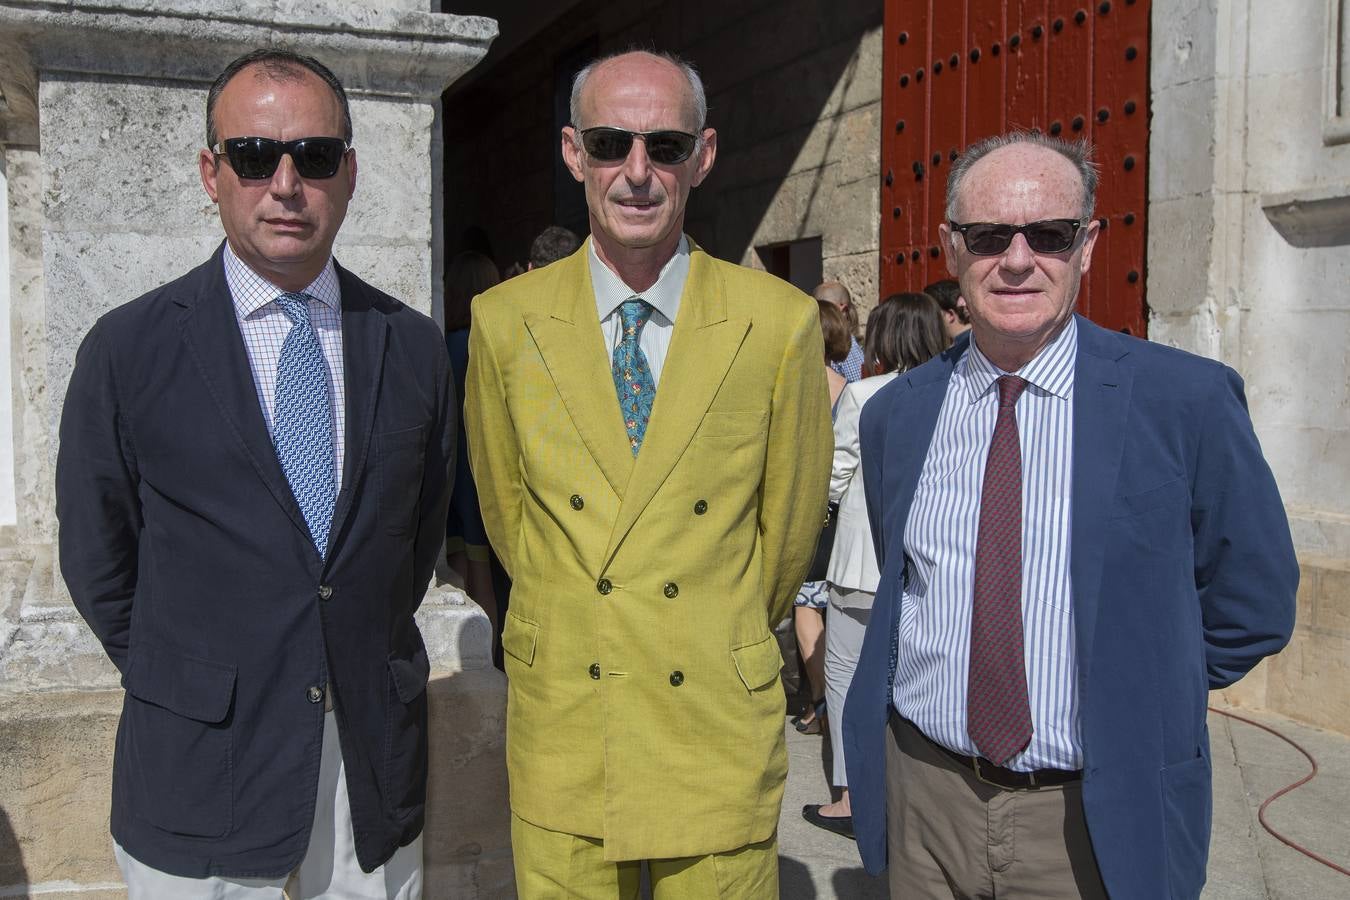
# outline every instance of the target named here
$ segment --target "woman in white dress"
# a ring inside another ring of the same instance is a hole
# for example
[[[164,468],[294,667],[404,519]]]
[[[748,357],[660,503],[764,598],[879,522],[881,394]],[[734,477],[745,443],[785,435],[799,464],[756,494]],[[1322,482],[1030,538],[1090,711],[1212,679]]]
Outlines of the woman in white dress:
[[[879,578],[865,502],[858,431],[862,408],[868,399],[907,369],[920,365],[949,346],[941,309],[933,298],[923,293],[903,293],[890,296],[871,313],[867,325],[864,373],[878,373],[847,386],[839,398],[834,424],[835,444],[829,500],[839,503],[838,521],[828,571],[828,608],[824,661],[827,705],[832,752],[832,784],[839,789],[839,799],[829,804],[804,806],[802,815],[812,824],[851,838],[853,834],[842,741],[842,720],[844,701],[856,667]]]

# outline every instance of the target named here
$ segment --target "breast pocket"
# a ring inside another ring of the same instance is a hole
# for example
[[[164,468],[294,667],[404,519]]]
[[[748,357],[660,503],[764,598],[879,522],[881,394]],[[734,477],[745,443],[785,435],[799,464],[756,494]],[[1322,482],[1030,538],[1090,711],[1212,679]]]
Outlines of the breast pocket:
[[[1190,497],[1188,485],[1184,478],[1176,478],[1147,490],[1118,496],[1113,505],[1112,521],[1132,543],[1143,549],[1165,556],[1187,555],[1191,552]]]
[[[414,531],[417,506],[420,494],[425,456],[425,429],[421,426],[384,433],[375,436],[376,461],[379,489],[379,518],[386,532],[393,535],[405,535]]]

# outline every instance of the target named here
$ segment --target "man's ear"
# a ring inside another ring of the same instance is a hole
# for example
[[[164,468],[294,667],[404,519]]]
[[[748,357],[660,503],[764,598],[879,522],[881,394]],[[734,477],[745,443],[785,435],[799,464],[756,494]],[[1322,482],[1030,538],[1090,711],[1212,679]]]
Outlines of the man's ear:
[[[940,223],[939,228],[939,236],[944,251],[943,256],[946,267],[950,275],[954,278],[959,278],[956,259],[957,255],[957,240],[955,234],[946,223]]]
[[[563,127],[561,131],[561,146],[563,158],[566,166],[576,181],[584,182],[584,173],[580,157],[581,151],[577,143],[577,134],[573,126],[569,125]]]
[[[213,203],[218,203],[218,198],[217,182],[219,163],[212,151],[204,148],[199,153],[199,172],[203,187]]]
[[[702,133],[701,147],[697,156],[697,168],[691,185],[697,187],[705,180],[712,168],[716,156],[717,136],[715,129],[705,128]]]

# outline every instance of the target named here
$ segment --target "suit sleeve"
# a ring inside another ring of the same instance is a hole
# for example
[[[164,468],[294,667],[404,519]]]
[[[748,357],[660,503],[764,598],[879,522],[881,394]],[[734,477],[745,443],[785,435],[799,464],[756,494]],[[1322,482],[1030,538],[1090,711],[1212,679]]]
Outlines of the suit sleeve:
[[[1223,688],[1237,681],[1263,658],[1282,649],[1292,634],[1299,572],[1285,510],[1273,476],[1264,459],[1247,411],[1241,378],[1225,366],[1206,400],[1206,419],[1200,431],[1194,469],[1192,523],[1195,545],[1195,580],[1201,607],[1210,689]]]
[[[487,318],[481,315],[481,299],[471,305],[473,323],[470,331],[469,360],[464,403],[465,424],[471,469],[479,495],[482,518],[490,542],[508,576],[513,577],[516,557],[515,537],[519,535],[522,512],[522,492],[519,443],[508,407],[505,387]]]
[[[825,515],[833,443],[828,392],[823,363],[823,344],[816,305],[802,305],[803,312],[790,336],[788,346],[779,367],[772,398],[759,515],[759,531],[762,548],[770,628],[786,615],[811,561]]]
[[[452,487],[458,424],[458,399],[449,363],[449,357],[439,336],[434,345],[434,368],[436,381],[435,410],[427,440],[420,493],[418,523],[413,550],[414,584],[424,586],[430,583],[445,538],[446,520]]]
[[[845,387],[839,402],[833,427],[834,441],[833,460],[829,488],[829,501],[834,502],[840,501],[860,464],[859,443],[859,420],[862,404],[853,384]]]
[[[139,479],[133,446],[118,396],[116,375],[104,332],[97,323],[80,346],[63,408],[56,471],[56,512],[60,526],[59,553],[61,570],[75,605],[119,670],[125,672],[129,645],[133,602],[137,586],[139,540],[143,523],[138,493]]]

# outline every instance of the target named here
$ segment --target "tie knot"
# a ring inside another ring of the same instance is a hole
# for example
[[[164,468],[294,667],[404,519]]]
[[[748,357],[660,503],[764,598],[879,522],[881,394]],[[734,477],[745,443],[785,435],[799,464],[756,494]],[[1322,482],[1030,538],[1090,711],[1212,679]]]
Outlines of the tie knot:
[[[999,396],[999,408],[1013,407],[1029,383],[1024,379],[1013,375],[1003,375],[997,381]]]
[[[635,297],[624,302],[620,307],[620,314],[625,338],[636,338],[650,317],[654,308],[644,300]]]
[[[310,320],[308,306],[308,295],[301,293],[287,292],[279,295],[276,300],[277,304],[281,307],[293,324],[308,324]]]

